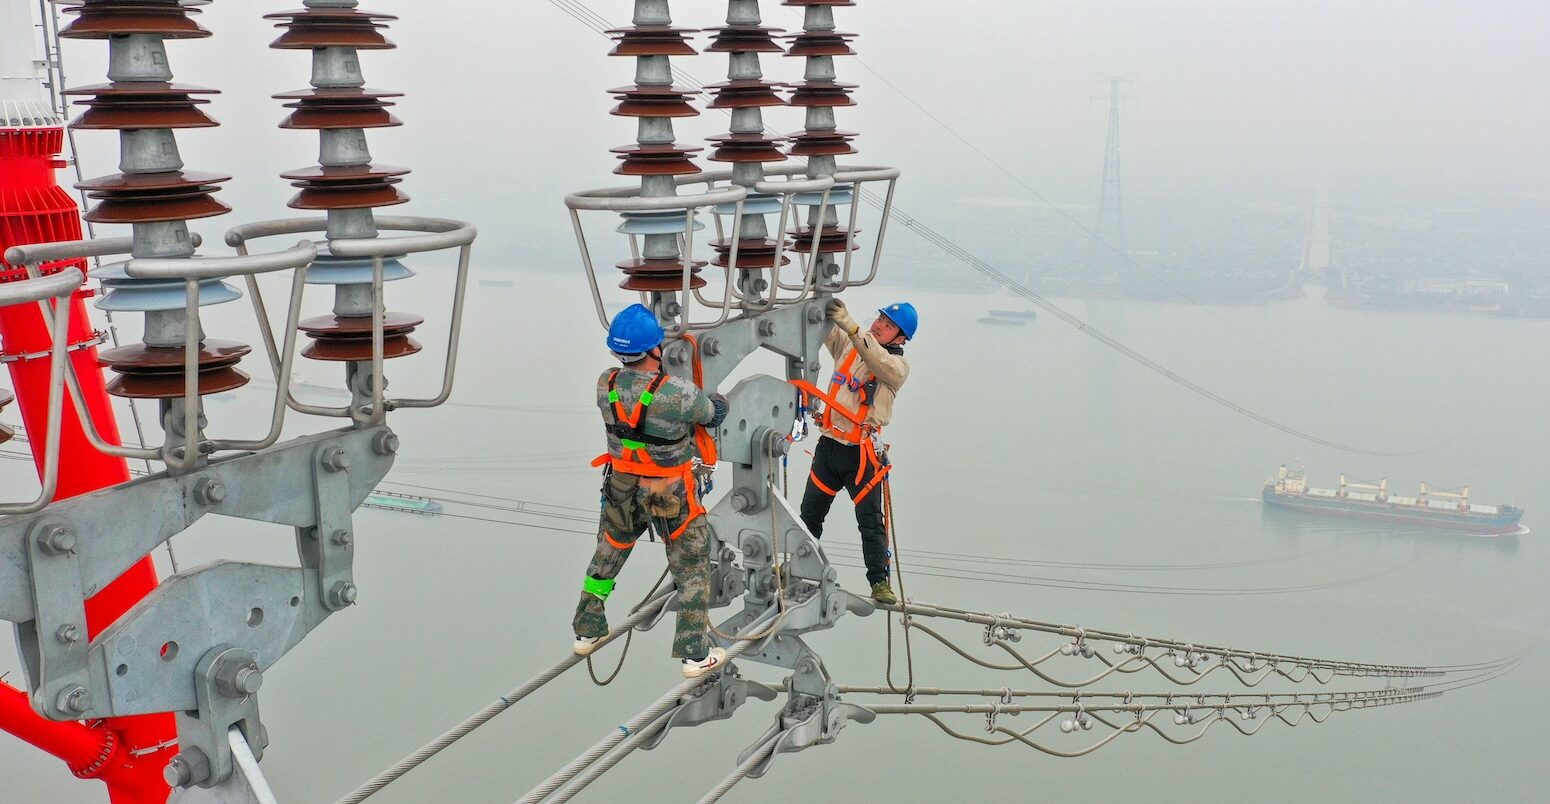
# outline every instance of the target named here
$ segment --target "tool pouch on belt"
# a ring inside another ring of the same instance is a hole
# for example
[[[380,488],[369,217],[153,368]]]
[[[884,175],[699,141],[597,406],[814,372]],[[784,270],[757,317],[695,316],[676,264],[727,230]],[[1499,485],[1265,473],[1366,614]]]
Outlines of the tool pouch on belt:
[[[671,522],[680,517],[684,512],[684,495],[688,492],[683,487],[682,480],[677,478],[642,478],[640,482],[647,492],[645,506],[647,512],[651,517]]]
[[[624,473],[609,472],[603,481],[602,495],[604,500],[603,515],[608,527],[608,532],[616,534],[629,534],[635,531],[637,497],[636,490],[641,481],[640,477]]]

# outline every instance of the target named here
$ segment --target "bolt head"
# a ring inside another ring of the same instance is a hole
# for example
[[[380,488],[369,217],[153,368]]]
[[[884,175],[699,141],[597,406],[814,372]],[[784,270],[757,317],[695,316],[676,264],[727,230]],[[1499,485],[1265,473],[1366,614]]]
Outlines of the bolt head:
[[[806,314],[806,317],[809,323],[819,324],[825,319],[826,315],[824,308],[820,306],[814,305],[809,308]]]
[[[721,350],[719,340],[715,338],[706,338],[702,343],[701,347],[703,354],[710,356],[715,356],[720,354]]]
[[[56,702],[58,709],[73,714],[83,714],[91,708],[92,700],[90,692],[80,685],[63,689],[57,697]]]
[[[58,641],[64,644],[72,644],[80,640],[80,631],[77,625],[73,624],[67,624],[59,627],[55,634]]]
[[[730,503],[734,511],[743,512],[752,508],[754,501],[750,495],[742,491],[738,491],[731,494]]]
[[[356,602],[358,595],[358,590],[354,584],[346,582],[339,582],[334,585],[330,592],[330,598],[334,604],[341,607],[351,605]]]
[[[233,688],[243,695],[251,695],[257,693],[263,684],[263,675],[256,664],[250,664],[238,670],[233,679]]]
[[[396,454],[400,448],[400,439],[395,433],[389,432],[382,432],[374,440],[372,446],[373,450],[376,454],[386,456]]]
[[[347,470],[351,463],[350,457],[343,448],[337,447],[333,447],[326,452],[322,462],[325,469],[332,472],[339,472]]]
[[[57,525],[48,528],[39,538],[41,547],[45,552],[55,555],[67,553],[74,550],[76,546],[76,536],[73,530],[61,525]]]
[[[759,322],[757,329],[759,335],[767,337],[773,335],[775,332],[775,325],[773,321],[765,320]]]
[[[196,488],[195,496],[202,504],[209,505],[217,504],[224,501],[227,495],[226,487],[222,481],[214,479],[210,479],[203,482]]]
[[[345,529],[339,529],[334,531],[331,538],[336,545],[343,546],[348,546],[353,542],[353,537],[350,531]]]
[[[168,786],[172,788],[180,788],[189,784],[192,780],[192,773],[187,761],[181,754],[173,757],[163,769],[163,777]]]

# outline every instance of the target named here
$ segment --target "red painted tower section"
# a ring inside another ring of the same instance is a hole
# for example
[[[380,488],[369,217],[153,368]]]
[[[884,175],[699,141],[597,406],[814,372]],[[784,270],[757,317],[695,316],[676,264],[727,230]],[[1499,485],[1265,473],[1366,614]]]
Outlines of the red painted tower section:
[[[103,779],[115,804],[163,804],[170,792],[161,778],[161,769],[176,752],[175,720],[171,714],[136,716],[87,725],[47,721],[34,714],[17,691],[0,684],[0,728],[65,760],[78,777]],[[41,102],[23,101],[0,105],[0,144],[0,253],[10,246],[81,239],[79,210],[71,196],[56,183],[65,133],[61,121]],[[0,348],[40,473],[46,436],[46,412],[49,396],[49,338],[41,310],[35,304],[0,308]],[[120,483],[130,478],[125,460],[97,452],[86,439],[79,413],[66,397],[62,419],[59,481],[55,499],[62,499]],[[119,436],[94,346],[100,339],[90,326],[84,300],[91,294],[84,289],[71,296],[70,357],[81,382],[84,402],[103,437],[117,444]],[[89,636],[95,636],[156,587],[159,579],[148,556],[85,603]],[[0,284],[26,277],[23,269],[0,262]],[[71,265],[86,270],[84,261],[44,265],[43,271],[50,274]]]

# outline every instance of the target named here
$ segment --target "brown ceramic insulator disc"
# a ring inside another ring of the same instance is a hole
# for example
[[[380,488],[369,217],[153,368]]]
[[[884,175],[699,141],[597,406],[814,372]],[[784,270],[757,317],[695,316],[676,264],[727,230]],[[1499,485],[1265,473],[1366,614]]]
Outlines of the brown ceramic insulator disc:
[[[684,263],[680,259],[641,259],[620,262],[616,264],[628,277],[618,285],[623,289],[642,291],[670,291],[676,289],[682,290]],[[698,275],[699,271],[709,263],[703,261],[693,261],[690,265],[691,280],[690,284],[691,288],[705,287],[706,281]]]
[[[688,175],[701,172],[700,168],[693,164],[688,156],[703,149],[692,147],[685,147],[674,144],[623,146],[611,149],[622,160],[622,164],[613,171],[617,174],[638,176],[655,175]]]
[[[126,193],[175,192],[195,188],[213,189],[206,186],[215,185],[231,180],[231,176],[197,171],[170,171],[151,174],[114,174],[90,179],[74,184],[75,188],[87,191],[95,198],[105,198]]]
[[[852,7],[856,5],[855,0],[784,0],[781,6],[796,7],[819,6],[846,7]]]
[[[818,253],[833,253],[847,251],[847,241],[851,235],[861,233],[859,229],[851,231],[839,226],[826,226],[819,230]],[[811,253],[814,241],[812,230],[808,228],[797,228],[789,232],[794,238],[791,248],[802,253]],[[849,250],[858,250],[861,244],[857,241],[850,244]]]
[[[304,320],[297,328],[315,341],[301,352],[306,358],[329,361],[372,360],[372,316],[348,316],[326,315]],[[384,360],[417,354],[423,347],[409,336],[424,321],[423,317],[404,312],[389,312],[384,315],[383,326]]]
[[[219,190],[218,183],[225,181],[230,177],[206,173],[171,171],[157,174],[118,175],[95,178],[76,186],[88,191],[88,197],[101,201],[87,212],[84,219],[96,223],[138,223],[186,220],[217,216],[230,211],[229,207],[211,196]]]
[[[785,51],[776,40],[776,35],[784,33],[784,29],[752,25],[732,25],[723,27],[703,29],[713,34],[711,44],[704,49],[708,53],[781,53]]]
[[[274,96],[293,101],[283,106],[296,110],[282,121],[279,128],[313,130],[351,128],[377,128],[398,126],[403,124],[386,109],[394,104],[382,99],[393,97],[402,97],[402,93],[356,88],[330,88],[295,91]]]
[[[826,31],[812,31],[785,37],[791,40],[785,55],[792,57],[840,56],[857,55],[851,44],[857,34],[844,32]]]
[[[269,47],[276,49],[312,49],[326,47],[341,47],[371,50],[393,49],[397,46],[381,33],[386,27],[383,22],[397,20],[395,16],[349,8],[313,8],[287,11],[265,15],[265,19],[282,21],[274,26],[284,31]]]
[[[774,258],[779,246],[776,240],[755,238],[738,240],[737,268],[747,270],[766,269],[774,266]],[[728,267],[731,261],[732,240],[728,239],[718,239],[710,244],[717,254],[712,264],[718,267]],[[783,253],[780,264],[785,266],[791,262],[790,256]]]
[[[301,191],[287,201],[290,208],[310,210],[363,209],[390,206],[407,203],[411,198],[394,186],[400,179],[384,179],[368,182],[364,181],[357,184],[293,182],[293,186],[302,187]]]
[[[76,19],[59,31],[61,38],[88,39],[107,39],[115,36],[135,34],[149,34],[171,39],[207,38],[211,33],[194,22],[189,15],[200,13],[197,9],[187,8],[177,0],[83,0],[65,9],[66,14],[76,15]]]
[[[607,30],[607,34],[618,42],[608,55],[613,56],[692,56],[698,53],[688,41],[689,36],[696,33],[697,29],[662,26],[637,26],[629,28]]]
[[[0,410],[2,410],[14,400],[14,394],[10,391],[6,389],[0,389]]]
[[[777,106],[784,105],[784,101],[775,91],[789,85],[783,83],[751,79],[744,79],[717,83],[705,87],[714,93],[709,109],[727,109]]]
[[[297,182],[304,182],[321,184],[334,183],[347,183],[352,184],[402,176],[411,172],[409,168],[393,165],[372,163],[364,165],[340,166],[314,166],[298,169],[280,174],[281,178]]]
[[[14,435],[14,431],[2,424],[0,424],[0,444],[4,444],[12,439]]]
[[[152,346],[141,343],[109,349],[99,355],[99,361],[118,375],[108,382],[107,392],[115,396],[132,398],[161,399],[181,397],[184,392],[184,369],[185,351],[183,346]],[[198,392],[201,396],[233,390],[247,384],[249,377],[234,367],[252,349],[247,344],[208,339],[201,343],[198,355]]]
[[[10,403],[14,400],[13,394],[9,391],[5,389],[0,389],[0,410],[2,410]],[[0,445],[12,439],[14,435],[14,431],[0,423]]]
[[[217,90],[188,85],[163,82],[113,82],[68,89],[63,94],[69,96],[91,96],[83,100],[77,100],[73,104],[86,107],[86,111],[70,123],[72,128],[87,130],[143,129],[173,129],[215,127],[218,123],[196,107],[210,102],[206,99],[192,97],[201,94],[218,94]]]
[[[792,107],[842,107],[855,105],[855,100],[849,96],[856,84],[827,81],[809,81],[794,85],[787,103]]]
[[[806,131],[791,135],[792,145],[788,151],[793,156],[843,155],[857,152],[851,143],[853,137],[858,136],[857,132],[841,131]]]
[[[687,100],[695,93],[686,87],[655,85],[633,85],[608,90],[622,102],[611,111],[613,115],[631,117],[687,117],[696,116],[700,113]]]
[[[783,138],[768,137],[761,134],[733,134],[707,138],[708,141],[715,144],[715,149],[708,158],[712,161],[737,163],[742,162],[772,162],[783,161],[788,157],[780,150],[779,145]]]

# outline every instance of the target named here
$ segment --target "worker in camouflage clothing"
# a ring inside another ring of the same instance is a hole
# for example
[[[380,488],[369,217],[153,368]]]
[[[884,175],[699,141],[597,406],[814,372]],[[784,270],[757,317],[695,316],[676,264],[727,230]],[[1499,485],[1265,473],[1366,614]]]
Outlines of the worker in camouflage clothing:
[[[607,465],[602,492],[602,509],[596,551],[591,561],[573,623],[576,654],[589,655],[609,633],[604,605],[636,541],[651,527],[665,543],[669,568],[676,584],[677,619],[672,655],[681,659],[683,676],[694,678],[719,668],[726,660],[725,649],[709,645],[709,531],[693,478],[696,426],[717,427],[727,414],[728,400],[661,372],[662,328],[651,311],[638,303],[622,311],[611,323],[607,344],[624,366],[607,370],[598,380],[597,400],[607,431],[608,451],[594,465]]]

